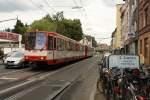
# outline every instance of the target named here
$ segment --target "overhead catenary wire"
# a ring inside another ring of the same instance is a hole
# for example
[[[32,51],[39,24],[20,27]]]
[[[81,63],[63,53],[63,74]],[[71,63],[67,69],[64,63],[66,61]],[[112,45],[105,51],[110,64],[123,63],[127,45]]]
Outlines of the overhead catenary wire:
[[[50,13],[44,9],[43,10],[43,6],[42,8],[41,5],[36,4],[38,3],[33,2],[33,0],[29,0],[31,3],[39,9],[43,11],[48,14]]]
[[[107,37],[105,38],[95,38],[98,39],[111,39],[111,37]]]
[[[15,19],[11,19],[1,20],[0,23],[3,22],[14,20],[17,20],[17,18],[13,18]]]
[[[54,8],[50,6],[49,2],[47,0],[43,0],[48,7],[50,7],[54,14],[55,13],[56,15],[57,12]]]
[[[78,6],[77,2],[75,1],[77,0],[73,0],[74,4],[77,6]]]
[[[30,0],[32,4],[36,6],[38,8],[43,11],[50,16],[51,16],[49,12],[44,9],[42,9],[44,8],[40,6],[31,0]],[[51,21],[54,23],[55,23],[53,20]]]
[[[84,9],[82,0],[80,0],[80,3],[82,4],[80,4],[82,8],[82,12],[79,8],[79,12],[84,16],[86,28],[88,25],[88,24],[92,24],[88,21],[90,21],[88,17],[87,18],[87,14],[85,8]],[[78,5],[76,1],[74,0],[73,1],[78,8]]]

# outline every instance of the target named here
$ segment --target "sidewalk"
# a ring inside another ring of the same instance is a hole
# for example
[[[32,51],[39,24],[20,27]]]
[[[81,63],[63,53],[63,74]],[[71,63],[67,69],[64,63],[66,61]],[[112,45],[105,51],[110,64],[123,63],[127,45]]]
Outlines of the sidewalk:
[[[95,94],[95,100],[106,100],[106,99],[103,94],[99,93],[98,89]],[[143,71],[148,75],[149,74],[150,76],[150,67],[143,67]]]

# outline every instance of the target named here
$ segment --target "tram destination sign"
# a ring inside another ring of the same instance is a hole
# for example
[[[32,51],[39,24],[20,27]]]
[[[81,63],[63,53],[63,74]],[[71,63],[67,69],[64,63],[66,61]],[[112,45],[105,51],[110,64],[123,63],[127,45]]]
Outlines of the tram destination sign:
[[[139,68],[139,56],[135,55],[110,55],[109,58],[109,67],[111,68],[112,67],[127,68]]]

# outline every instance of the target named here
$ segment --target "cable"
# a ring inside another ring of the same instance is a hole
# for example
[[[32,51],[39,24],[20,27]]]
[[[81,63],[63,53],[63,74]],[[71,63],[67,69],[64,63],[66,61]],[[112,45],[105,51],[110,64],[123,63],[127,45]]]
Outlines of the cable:
[[[78,6],[77,2],[74,0],[73,1],[76,6]]]
[[[48,12],[44,9],[40,6],[42,5],[39,6],[34,2],[31,0],[30,0],[33,5],[34,5],[41,10],[47,13],[48,14],[50,13]]]
[[[45,4],[49,5],[47,6],[50,7],[53,11],[56,15],[56,13],[57,11],[52,7],[50,5],[48,1],[46,0],[42,0],[46,3]]]
[[[14,20],[18,20],[17,19],[18,18],[13,19],[1,20],[0,23],[3,22]]]
[[[98,39],[111,39],[111,37],[106,37],[108,38],[95,38]]]

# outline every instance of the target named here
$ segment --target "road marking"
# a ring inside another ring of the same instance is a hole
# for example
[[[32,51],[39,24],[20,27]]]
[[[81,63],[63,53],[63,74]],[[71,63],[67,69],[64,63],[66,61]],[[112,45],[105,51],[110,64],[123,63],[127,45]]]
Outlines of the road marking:
[[[29,80],[25,82],[14,86],[0,91],[0,95],[1,95],[14,90],[20,87],[24,86],[33,82],[39,81],[40,80],[44,80],[45,77],[49,75],[55,74],[56,73],[60,71],[54,71],[54,72],[43,75],[43,77],[39,78],[40,77],[34,78],[27,79]]]
[[[6,89],[0,91],[0,95],[2,95],[8,93],[9,93],[9,92],[24,86],[28,84],[30,84],[34,82],[36,82],[40,80],[43,80],[50,75],[52,75],[58,73],[62,71],[64,71],[68,70],[73,67],[74,69],[73,65],[76,65],[74,64],[72,65],[70,65],[59,70],[57,70],[53,72],[45,74],[44,75],[39,77],[35,77],[27,79],[27,81],[23,83],[16,85],[12,87],[10,87]],[[65,85],[67,86],[71,84],[71,83],[70,82]],[[12,71],[14,72],[9,72],[11,73],[16,72],[18,71]],[[52,98],[52,96],[48,97],[51,98]],[[3,75],[6,74],[5,72]],[[63,90],[62,88],[61,92]],[[56,92],[55,96],[57,94]],[[0,75],[1,75],[1,74],[0,73]],[[76,80],[76,79],[75,78],[75,80]],[[64,88],[65,88],[65,87],[64,86]]]
[[[16,89],[22,86],[26,85],[35,81],[36,80],[29,80],[31,81],[27,81],[25,82],[14,86],[1,91],[0,90],[0,95],[4,94],[11,91]]]
[[[35,87],[34,87],[23,91],[18,93],[17,94],[5,99],[6,100],[16,100],[21,97],[27,94],[40,87],[40,85]]]
[[[1,77],[0,78],[0,79],[5,80],[18,80],[18,78],[12,77],[3,76]]]
[[[21,71],[24,71],[28,69],[17,70],[17,71],[15,70],[15,71],[7,72],[7,73],[2,73],[2,74],[0,74],[0,76],[2,76],[7,74],[10,74],[10,73],[21,72]],[[28,68],[29,69],[29,68]]]

